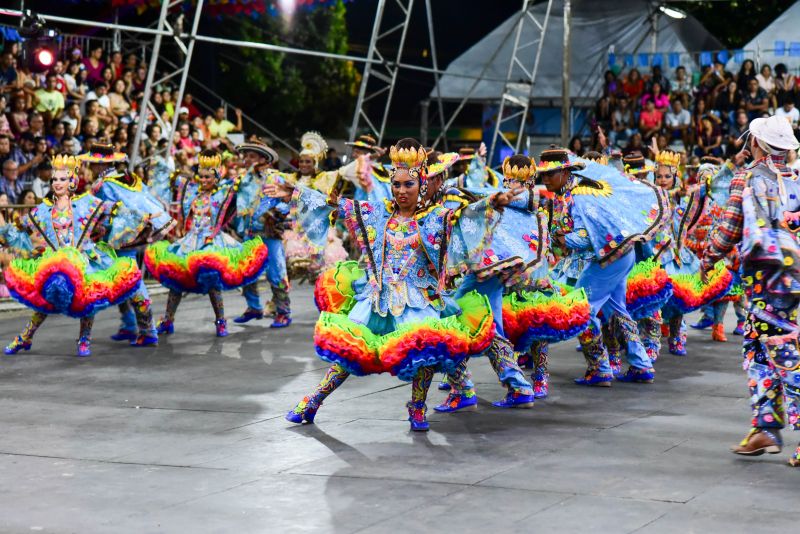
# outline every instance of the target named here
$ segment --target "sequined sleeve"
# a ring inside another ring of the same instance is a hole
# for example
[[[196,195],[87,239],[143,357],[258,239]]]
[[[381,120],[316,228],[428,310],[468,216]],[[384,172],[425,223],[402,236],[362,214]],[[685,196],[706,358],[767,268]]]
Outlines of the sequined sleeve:
[[[300,234],[307,240],[308,244],[321,250],[325,248],[327,241],[328,230],[330,226],[330,214],[336,209],[328,204],[326,195],[316,190],[300,185],[296,185],[290,203],[290,216],[296,223],[301,231]]]
[[[703,269],[710,269],[720,260],[724,258],[742,239],[744,218],[742,204],[742,194],[747,181],[747,173],[736,174],[731,182],[730,189],[730,194],[719,223],[713,228],[709,236],[707,245],[703,255]]]

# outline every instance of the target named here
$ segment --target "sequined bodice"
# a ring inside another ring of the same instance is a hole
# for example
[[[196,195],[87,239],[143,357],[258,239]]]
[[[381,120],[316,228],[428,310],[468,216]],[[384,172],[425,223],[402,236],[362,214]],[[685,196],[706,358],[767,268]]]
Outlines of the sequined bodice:
[[[383,269],[383,278],[384,296],[387,300],[388,310],[392,315],[398,316],[419,297],[416,294],[421,283],[415,283],[414,276],[421,281],[427,279],[428,275],[425,265],[427,261],[424,253],[421,249],[419,230],[417,223],[414,219],[394,214],[389,220],[386,228],[385,255]]]
[[[71,245],[73,240],[73,215],[71,203],[63,209],[61,209],[54,205],[51,212],[52,221],[52,225],[59,243],[61,246]]]
[[[192,201],[190,213],[191,213],[191,226],[194,228],[198,228],[211,226],[212,220],[212,197],[210,192],[200,192]]]

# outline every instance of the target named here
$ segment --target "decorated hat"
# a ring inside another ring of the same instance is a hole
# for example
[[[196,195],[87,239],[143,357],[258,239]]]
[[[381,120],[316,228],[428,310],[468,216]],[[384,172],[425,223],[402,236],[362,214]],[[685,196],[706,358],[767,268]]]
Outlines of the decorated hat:
[[[448,170],[454,164],[459,160],[459,153],[444,153],[437,156],[438,162],[429,165],[426,175],[427,179],[433,177]]]
[[[301,138],[301,147],[300,156],[310,156],[318,163],[323,159],[328,149],[327,141],[317,132],[310,131],[305,133]]]
[[[504,178],[508,180],[513,180],[525,183],[529,182],[536,175],[536,167],[533,161],[529,162],[532,164],[520,166],[511,164],[511,157],[507,157],[504,161],[502,167]]]
[[[594,151],[590,151],[585,153],[582,157],[586,160],[601,164],[602,165],[608,165],[608,157],[600,152]]]
[[[219,169],[222,164],[222,155],[218,153],[210,154],[202,153],[198,158],[198,168],[203,169]]]
[[[777,152],[791,150],[800,148],[800,144],[794,134],[791,124],[786,117],[771,116],[766,118],[757,118],[751,121],[749,129],[750,134],[760,142],[759,145],[768,152]],[[764,147],[764,143],[769,146]]]
[[[464,161],[471,160],[475,157],[476,153],[475,148],[471,147],[461,147],[458,151],[459,160]]]
[[[264,143],[259,141],[255,141],[253,142],[247,142],[236,146],[236,151],[240,153],[249,152],[253,152],[258,154],[267,159],[268,164],[279,160],[278,154],[271,148]]]
[[[116,152],[114,146],[110,144],[93,143],[89,145],[87,152],[79,155],[78,159],[83,162],[92,163],[119,163],[127,160],[127,155],[122,152]]]
[[[417,149],[411,148],[399,148],[394,144],[389,151],[390,158],[393,169],[392,174],[399,169],[406,169],[410,176],[420,179],[421,183],[426,181],[428,175],[427,168],[427,154],[423,146]]]
[[[658,165],[662,165],[670,167],[676,169],[680,164],[682,157],[679,152],[665,151],[660,151],[656,157],[656,162]]]
[[[59,154],[54,159],[52,163],[52,167],[54,171],[67,171],[70,176],[74,176],[77,172],[81,164],[79,158],[72,155],[64,154]]]
[[[650,172],[655,169],[651,166],[647,165],[647,162],[640,151],[634,151],[623,157],[623,164],[626,173],[635,175]]]
[[[374,152],[378,150],[377,141],[372,135],[366,134],[365,135],[361,135],[353,142],[345,142],[346,145],[367,150]]]
[[[537,173],[545,173],[563,170],[577,170],[585,168],[585,163],[570,159],[570,153],[566,148],[558,147],[552,144],[551,147],[543,151],[540,156],[540,159],[536,167]]]

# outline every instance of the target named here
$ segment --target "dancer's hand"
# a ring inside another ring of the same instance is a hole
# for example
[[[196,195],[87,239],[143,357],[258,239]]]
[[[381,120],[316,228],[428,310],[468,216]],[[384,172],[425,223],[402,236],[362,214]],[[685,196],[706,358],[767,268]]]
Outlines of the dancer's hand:
[[[701,266],[699,271],[699,275],[701,280],[703,284],[707,284],[708,282],[708,269],[704,263],[701,263]]]
[[[524,187],[516,187],[507,191],[501,192],[496,194],[492,199],[492,205],[497,208],[501,208],[506,206],[511,203],[512,200],[518,196],[524,191]]]
[[[739,152],[734,156],[733,160],[736,167],[740,167],[744,165],[745,161],[750,157],[750,152],[745,148]]]
[[[263,194],[271,198],[278,198],[287,199],[291,196],[294,191],[294,187],[288,184],[282,183],[268,183],[263,186]]]

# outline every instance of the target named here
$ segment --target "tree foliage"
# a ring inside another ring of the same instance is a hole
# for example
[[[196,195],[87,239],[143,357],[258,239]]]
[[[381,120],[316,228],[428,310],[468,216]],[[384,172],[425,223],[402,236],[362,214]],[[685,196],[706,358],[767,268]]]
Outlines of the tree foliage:
[[[218,59],[224,78],[225,93],[236,97],[228,100],[240,103],[244,110],[282,136],[296,136],[304,130],[318,130],[328,135],[346,136],[361,76],[351,62],[242,48],[224,51]],[[348,35],[345,19],[346,8],[341,0],[329,8],[319,8],[312,11],[298,10],[291,19],[276,17],[263,17],[256,21],[238,18],[235,23],[226,24],[222,31],[231,38],[341,54],[348,53]]]
[[[722,1],[703,1],[669,2],[671,6],[678,7],[690,13],[700,21],[712,35],[716,36],[725,46],[732,48],[742,47],[757,35],[784,11],[794,4],[796,0],[732,0],[728,2]]]

